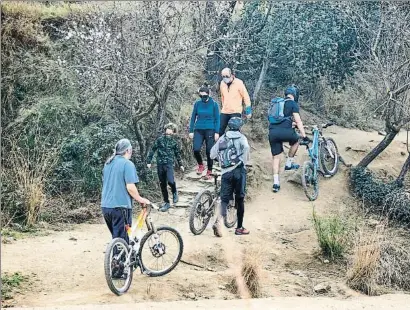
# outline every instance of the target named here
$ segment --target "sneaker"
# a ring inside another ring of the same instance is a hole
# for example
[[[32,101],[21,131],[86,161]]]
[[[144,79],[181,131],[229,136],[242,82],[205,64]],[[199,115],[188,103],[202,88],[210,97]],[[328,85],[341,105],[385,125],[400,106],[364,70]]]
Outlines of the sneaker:
[[[222,237],[221,227],[219,223],[215,223],[212,227],[213,229],[214,235],[217,237]]]
[[[209,180],[212,179],[212,175],[211,177],[212,171],[210,170],[209,169],[204,177],[205,180]]]
[[[202,164],[203,165],[198,165],[197,172],[198,175],[202,175],[202,174],[204,170],[204,165]]]
[[[176,193],[173,193],[173,202],[174,204],[178,203],[179,199],[178,192],[174,192]]]
[[[299,169],[300,165],[292,163],[291,166],[285,166],[285,171],[294,170],[295,170]]]
[[[159,211],[164,212],[165,212],[170,208],[170,204],[168,203],[164,203],[163,205],[159,210]]]
[[[278,184],[273,184],[273,188],[272,188],[274,193],[277,193],[280,189],[280,185]]]
[[[236,228],[235,233],[235,235],[247,235],[251,232],[243,227],[241,228]]]

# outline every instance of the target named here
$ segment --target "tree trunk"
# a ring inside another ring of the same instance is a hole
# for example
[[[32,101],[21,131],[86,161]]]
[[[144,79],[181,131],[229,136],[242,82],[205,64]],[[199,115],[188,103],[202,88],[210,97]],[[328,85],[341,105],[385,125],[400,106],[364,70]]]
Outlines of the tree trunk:
[[[399,186],[403,186],[404,182],[404,179],[410,167],[410,154],[409,154],[403,166],[397,179],[397,184],[398,182]]]
[[[257,98],[264,81],[269,65],[269,57],[265,57],[263,61],[262,68],[257,82],[253,93],[252,100],[255,105],[258,103]]]
[[[384,151],[387,147],[394,139],[398,132],[398,131],[393,130],[389,130],[387,134],[379,144],[368,154],[361,160],[357,166],[360,167],[367,167],[380,153]]]

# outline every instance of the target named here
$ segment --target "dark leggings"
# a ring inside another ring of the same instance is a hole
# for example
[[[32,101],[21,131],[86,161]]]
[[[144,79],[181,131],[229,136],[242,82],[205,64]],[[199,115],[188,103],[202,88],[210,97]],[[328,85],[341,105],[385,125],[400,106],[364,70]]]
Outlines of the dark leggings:
[[[169,196],[168,192],[167,185],[169,185],[173,194],[176,193],[177,189],[176,188],[176,184],[174,178],[174,172],[173,165],[171,164],[158,164],[157,167],[158,176],[160,183],[161,190],[163,197],[165,203],[169,203]]]
[[[206,130],[202,129],[194,130],[193,149],[195,158],[198,164],[199,165],[203,165],[203,162],[201,154],[201,148],[203,144],[204,140],[205,142],[206,147],[207,165],[207,169],[212,172],[213,165],[213,161],[210,157],[210,152],[215,142],[214,138],[215,134],[215,131],[206,129]]]
[[[222,114],[221,112],[220,117],[220,131],[219,133],[221,137],[224,134],[229,121],[232,117],[242,117],[242,114],[240,113],[226,114]]]
[[[223,173],[221,180],[221,215],[226,218],[227,212],[227,207],[229,202],[233,197],[233,193],[235,193],[235,202],[237,210],[237,216],[238,220],[237,224],[237,228],[242,228],[243,224],[244,214],[244,200],[246,189],[246,171],[242,165],[229,172]]]

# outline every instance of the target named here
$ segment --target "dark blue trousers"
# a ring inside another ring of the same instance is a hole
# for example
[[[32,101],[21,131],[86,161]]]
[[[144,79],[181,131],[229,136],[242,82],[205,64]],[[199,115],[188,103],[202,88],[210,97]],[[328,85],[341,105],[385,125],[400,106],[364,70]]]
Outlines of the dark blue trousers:
[[[127,208],[102,208],[102,212],[106,223],[112,235],[112,238],[120,238],[124,239],[128,244],[129,242],[128,235],[126,231],[125,226],[127,224],[131,226],[132,222],[132,210]]]

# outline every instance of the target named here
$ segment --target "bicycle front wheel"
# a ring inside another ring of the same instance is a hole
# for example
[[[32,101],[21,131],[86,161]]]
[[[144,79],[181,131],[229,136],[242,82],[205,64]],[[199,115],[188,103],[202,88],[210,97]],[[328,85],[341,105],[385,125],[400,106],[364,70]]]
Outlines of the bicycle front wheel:
[[[325,175],[333,176],[337,173],[339,164],[339,159],[338,150],[335,142],[332,138],[328,138],[320,144],[320,162]]]
[[[317,199],[319,191],[318,175],[319,174],[315,173],[315,169],[313,163],[309,161],[305,161],[302,168],[302,185],[304,189],[304,191],[307,197],[310,201],[313,201]]]
[[[105,276],[108,286],[113,293],[119,296],[127,292],[130,287],[132,281],[133,275],[133,270],[132,266],[126,266],[125,264],[126,260],[129,255],[129,247],[125,240],[121,238],[114,238],[108,245],[105,253],[104,266]]]
[[[210,209],[213,201],[212,193],[208,190],[203,190],[198,193],[193,202],[192,205],[189,218],[189,226],[191,231],[194,235],[198,235],[202,233],[206,228],[213,214]]]
[[[183,253],[183,241],[181,236],[178,231],[170,227],[164,227],[158,227],[156,233],[152,230],[151,230],[145,234],[141,241],[141,244],[139,252],[139,257],[142,270],[148,275],[152,277],[162,276],[173,270],[179,262]]]

